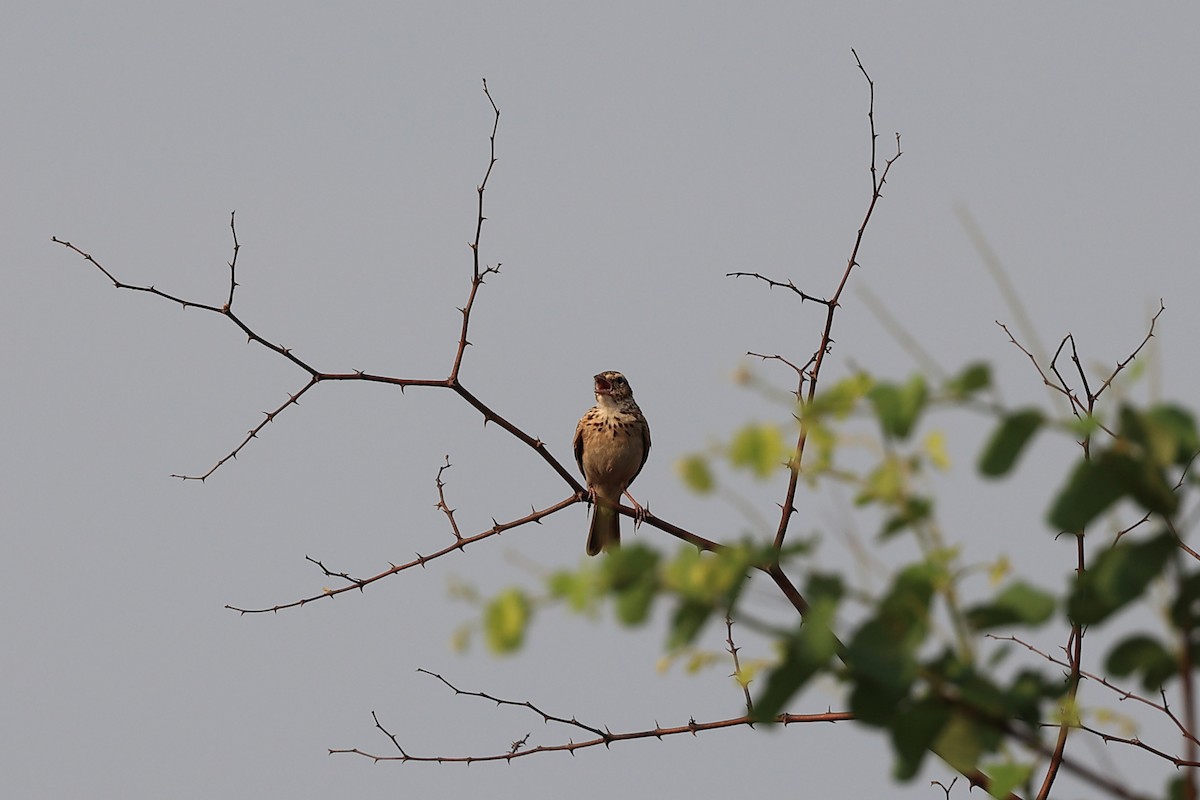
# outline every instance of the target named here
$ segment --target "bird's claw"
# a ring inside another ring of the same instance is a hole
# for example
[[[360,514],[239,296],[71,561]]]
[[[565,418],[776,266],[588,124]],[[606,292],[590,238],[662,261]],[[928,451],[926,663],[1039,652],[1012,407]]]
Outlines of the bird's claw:
[[[626,491],[626,495],[634,509],[634,526],[636,531],[648,516],[649,512]]]

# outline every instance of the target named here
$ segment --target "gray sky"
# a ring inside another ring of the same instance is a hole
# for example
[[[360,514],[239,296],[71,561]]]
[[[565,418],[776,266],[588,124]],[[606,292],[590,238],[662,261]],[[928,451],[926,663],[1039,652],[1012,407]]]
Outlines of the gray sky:
[[[728,502],[695,499],[680,486],[672,465],[747,421],[787,415],[729,380],[748,349],[808,358],[819,330],[819,308],[724,273],[759,270],[823,296],[833,291],[868,197],[866,87],[849,51],[855,47],[875,80],[881,152],[905,144],[854,274],[947,370],[979,357],[993,362],[1008,403],[1046,403],[1034,374],[992,321],[1013,319],[954,212],[962,203],[986,232],[1049,347],[1073,331],[1089,364],[1122,359],[1144,334],[1148,313],[1161,296],[1161,395],[1191,403],[1200,393],[1191,346],[1200,336],[1193,241],[1200,174],[1195,5],[919,4],[495,4],[128,3],[112,6],[10,2],[0,32],[3,373],[4,612],[0,612],[0,742],[5,786],[13,796],[106,797],[553,796],[870,796],[889,784],[885,742],[848,725],[759,733],[741,730],[526,759],[508,766],[377,765],[324,748],[388,749],[369,717],[373,709],[413,754],[489,754],[531,731],[530,744],[561,742],[577,733],[452,693],[414,670],[424,666],[458,684],[622,731],[737,715],[740,696],[722,665],[698,676],[656,672],[664,625],[633,632],[552,610],[539,617],[527,648],[513,659],[452,652],[450,633],[477,611],[449,596],[453,579],[490,592],[581,559],[586,518],[576,509],[370,588],[277,615],[239,617],[222,607],[294,601],[329,584],[303,556],[362,575],[450,542],[433,484],[446,453],[448,492],[469,532],[561,499],[565,490],[537,458],[445,393],[348,384],[319,387],[204,485],[169,480],[169,473],[205,471],[304,378],[219,318],[111,288],[88,264],[49,240],[72,240],[123,279],[218,305],[227,291],[228,213],[238,210],[240,313],[249,324],[321,368],[440,378],[448,372],[468,284],[475,203],[491,122],[482,76],[503,112],[482,255],[505,266],[479,297],[464,383],[567,460],[575,420],[591,404],[590,375],[604,368],[626,372],[654,429],[654,450],[635,491],[657,514],[719,539],[738,536],[746,522]],[[1033,452],[1049,474],[983,487],[969,478],[982,427],[961,421],[951,428],[959,484],[947,477],[945,527],[973,563],[1007,554],[1021,570],[1053,583],[1072,563],[1041,522],[1055,470],[1072,454],[1069,441],[1046,441]],[[838,320],[830,378],[857,364],[890,378],[909,374],[915,363],[852,291]],[[798,525],[807,532],[837,527],[849,503],[835,494],[808,498]],[[889,796],[930,797],[929,779],[952,776],[932,760],[923,779]],[[817,686],[792,709],[819,712],[839,699]],[[782,495],[778,483],[739,488],[766,504]],[[846,548],[832,535],[821,556],[848,564]],[[912,557],[900,541],[877,549],[887,560]],[[754,369],[784,385],[790,377],[763,364]]]

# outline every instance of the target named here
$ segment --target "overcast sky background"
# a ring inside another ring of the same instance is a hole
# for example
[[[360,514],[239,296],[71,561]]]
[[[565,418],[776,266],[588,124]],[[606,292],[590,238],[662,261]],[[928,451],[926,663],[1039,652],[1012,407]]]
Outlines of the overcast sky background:
[[[582,736],[450,691],[414,670],[424,666],[457,684],[621,731],[738,715],[741,699],[724,663],[698,676],[657,672],[664,624],[633,632],[552,609],[539,617],[527,647],[513,659],[451,649],[451,632],[478,612],[449,595],[455,580],[489,593],[582,558],[586,520],[579,508],[355,593],[275,615],[239,617],[222,606],[287,603],[331,585],[303,557],[365,575],[451,541],[435,503],[434,473],[448,453],[447,492],[469,533],[560,500],[566,491],[542,461],[447,393],[351,384],[319,386],[204,485],[167,478],[206,470],[306,377],[217,317],[111,287],[95,269],[49,239],[70,239],[123,279],[219,306],[227,292],[230,212],[236,208],[240,242],[238,307],[245,322],[322,369],[445,378],[468,288],[476,195],[492,120],[481,77],[503,110],[482,254],[504,268],[480,292],[463,383],[568,463],[574,423],[592,401],[590,376],[603,368],[625,371],[654,429],[654,450],[634,492],[661,516],[720,540],[742,533],[746,520],[721,498],[698,501],[680,486],[673,464],[751,419],[786,420],[786,412],[730,380],[749,349],[807,359],[819,334],[820,308],[725,272],[762,271],[822,296],[833,292],[869,196],[867,92],[852,46],[875,78],[881,153],[904,143],[854,275],[946,370],[979,358],[993,362],[1006,402],[1047,404],[1034,373],[993,322],[1013,319],[954,210],[967,207],[998,253],[1046,345],[1073,331],[1088,364],[1116,362],[1139,342],[1159,297],[1166,303],[1157,352],[1162,397],[1195,402],[1200,295],[1193,241],[1199,210],[1196,4],[598,4],[11,3],[0,26],[0,226],[4,595],[0,621],[0,748],[6,792],[15,797],[531,797],[942,796],[928,781],[953,775],[932,759],[920,781],[890,789],[887,743],[849,725],[730,731],[523,759],[509,766],[375,765],[325,748],[388,749],[372,710],[414,755],[490,755],[531,731],[530,746]],[[969,478],[985,425],[949,419],[957,477],[946,478],[944,526],[972,564],[1007,554],[1025,575],[1060,582],[1074,562],[1041,521],[1070,442],[1041,441],[1021,479],[983,487]],[[885,377],[905,377],[916,364],[852,289],[838,318],[830,380],[857,364]],[[846,495],[806,497],[797,530],[829,533],[820,557],[851,563],[837,531],[852,517]],[[840,706],[827,686],[797,700],[797,713]],[[782,482],[740,488],[766,505],[782,496]],[[904,541],[876,547],[886,561],[912,557]],[[751,363],[755,372],[787,387],[787,371]],[[643,528],[640,540],[674,547],[662,534]],[[719,649],[724,632],[709,628],[703,645]],[[747,635],[748,655],[768,654]]]

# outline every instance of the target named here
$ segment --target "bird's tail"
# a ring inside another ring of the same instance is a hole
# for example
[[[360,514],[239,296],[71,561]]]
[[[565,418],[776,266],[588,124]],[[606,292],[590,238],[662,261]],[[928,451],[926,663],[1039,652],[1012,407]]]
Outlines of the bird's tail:
[[[585,550],[590,557],[612,548],[620,547],[620,514],[613,508],[600,501],[595,503]]]

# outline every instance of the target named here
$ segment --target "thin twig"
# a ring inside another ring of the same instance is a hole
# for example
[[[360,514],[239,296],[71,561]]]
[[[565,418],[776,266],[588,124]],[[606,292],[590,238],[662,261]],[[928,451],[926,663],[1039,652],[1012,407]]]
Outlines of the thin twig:
[[[742,672],[739,656],[740,649],[736,646],[732,637],[733,618],[728,612],[725,618],[727,630],[727,650],[730,654],[733,662],[734,671],[731,675],[743,690],[747,714],[753,717],[753,703],[749,687],[750,680],[746,679]]]
[[[445,485],[442,479],[443,472],[451,467],[448,454],[445,457],[445,464],[439,468],[435,479],[435,483],[438,494],[438,503],[434,506],[443,512],[447,517],[456,541],[461,543],[463,538],[454,515],[455,509],[450,508],[446,500],[444,491]]]
[[[874,117],[874,83],[861,61],[856,51],[852,50],[858,67],[869,85],[868,115],[871,143],[870,171],[871,177],[871,194],[869,203],[859,227],[845,268],[835,291],[826,303],[826,319],[819,343],[814,352],[811,369],[807,373],[806,403],[811,403],[814,399],[822,366],[833,342],[832,329],[837,308],[852,271],[858,265],[858,257],[865,235],[892,166],[901,157],[900,134],[896,134],[896,153],[885,161],[882,171],[878,170],[877,135]],[[774,539],[774,545],[777,551],[782,549],[792,515],[796,512],[794,504],[809,427],[808,422],[802,419],[797,440],[789,466],[789,479],[784,501],[781,505],[781,516]],[[802,377],[799,392],[803,390],[804,377]]]
[[[395,736],[380,723],[376,714],[372,712],[375,725],[391,742],[398,753],[394,755],[381,755],[355,748],[329,750],[329,754],[355,754],[378,762],[383,761],[444,763],[509,762],[516,758],[551,752],[569,752],[602,745],[608,747],[617,742],[687,734],[696,735],[702,732],[742,726],[753,727],[757,721],[747,716],[703,722],[691,720],[686,724],[668,727],[656,725],[650,729],[614,733],[605,726],[586,724],[573,717],[563,717],[546,712],[529,701],[513,701],[495,697],[486,693],[459,689],[439,674],[419,668],[418,672],[433,676],[457,694],[487,700],[496,704],[524,708],[541,717],[544,723],[555,723],[582,730],[590,734],[592,738],[577,742],[573,740],[553,745],[542,745],[525,749],[527,738],[520,740],[521,747],[510,746],[505,752],[480,756],[414,756],[405,751]],[[778,714],[773,721],[785,725],[820,722],[833,723],[855,719],[850,712],[827,712],[815,714]]]

